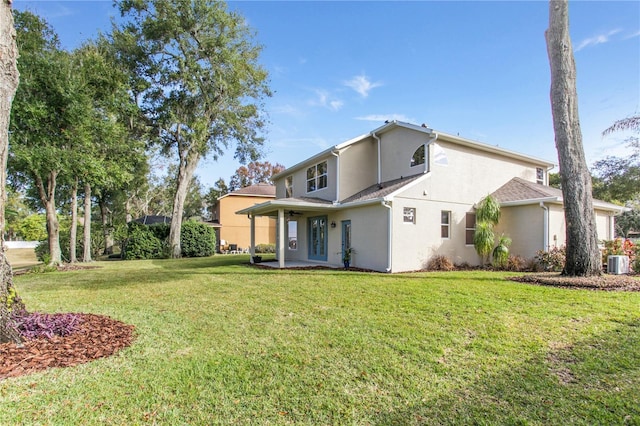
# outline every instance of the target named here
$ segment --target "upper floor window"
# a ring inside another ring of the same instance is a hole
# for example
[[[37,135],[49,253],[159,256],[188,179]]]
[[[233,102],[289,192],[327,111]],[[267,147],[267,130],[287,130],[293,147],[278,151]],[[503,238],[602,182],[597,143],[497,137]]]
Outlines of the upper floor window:
[[[539,167],[540,168],[536,168],[536,182],[539,184],[544,184],[545,182],[544,176],[545,177],[544,169]]]
[[[425,163],[425,145],[421,145],[414,153],[411,159],[411,167],[423,164]]]
[[[307,169],[307,192],[312,192],[327,187],[327,162],[325,161],[312,166]]]
[[[289,198],[293,197],[293,176],[290,175],[285,178],[285,198]]]

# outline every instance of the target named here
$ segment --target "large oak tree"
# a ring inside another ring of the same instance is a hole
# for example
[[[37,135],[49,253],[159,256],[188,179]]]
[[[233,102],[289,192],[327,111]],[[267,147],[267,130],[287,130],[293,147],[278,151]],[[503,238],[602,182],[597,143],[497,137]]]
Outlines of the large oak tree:
[[[591,177],[585,159],[578,112],[578,104],[576,84],[576,69],[569,31],[568,0],[551,0],[549,4],[549,27],[545,34],[551,71],[551,89],[550,94],[556,145],[559,160],[561,183],[563,194],[566,228],[566,262],[563,274],[569,276],[588,276],[601,274],[602,270],[593,205]]]
[[[6,187],[8,148],[9,143],[8,134],[12,102],[19,83],[19,74],[16,63],[18,52],[16,44],[16,35],[10,0],[2,0],[0,4],[0,343],[9,342],[20,342],[20,337],[16,330],[10,326],[10,320],[11,310],[18,309],[23,306],[13,285],[11,267],[4,253],[4,230],[5,218],[4,214],[7,196]]]
[[[178,163],[169,242],[173,258],[181,255],[180,238],[181,221],[189,184],[201,158],[208,156],[216,158],[235,143],[235,157],[242,161],[258,159],[263,139],[260,133],[264,126],[262,98],[271,95],[267,85],[267,72],[257,63],[261,48],[253,42],[251,31],[242,17],[227,10],[223,2],[203,0],[123,0],[118,3],[122,15],[129,18],[128,22],[113,31],[113,40],[140,79],[134,86],[140,89],[142,106],[156,129],[156,133],[165,153],[177,157]]]

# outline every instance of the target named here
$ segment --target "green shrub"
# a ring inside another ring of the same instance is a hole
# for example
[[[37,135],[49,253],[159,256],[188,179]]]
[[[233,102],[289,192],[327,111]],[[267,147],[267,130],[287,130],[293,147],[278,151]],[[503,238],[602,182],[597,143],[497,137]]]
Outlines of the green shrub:
[[[152,259],[162,257],[163,251],[163,244],[161,240],[157,238],[149,227],[132,221],[129,225],[129,236],[126,241],[125,247],[123,251],[123,259],[129,260],[140,259]]]
[[[255,248],[255,253],[275,253],[275,244],[258,244]]]
[[[193,221],[188,221],[182,224],[180,242],[183,257],[204,257],[211,256],[215,250],[216,240],[215,229],[203,223]]]

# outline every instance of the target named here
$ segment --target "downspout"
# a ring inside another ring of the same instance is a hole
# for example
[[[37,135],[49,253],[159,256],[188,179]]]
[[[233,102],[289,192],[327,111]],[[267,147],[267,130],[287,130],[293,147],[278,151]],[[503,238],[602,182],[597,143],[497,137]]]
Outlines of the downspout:
[[[543,215],[543,251],[548,251],[549,249],[549,211],[548,207],[545,206],[544,202],[540,202],[540,207],[544,210]]]
[[[391,203],[386,201],[382,201],[381,204],[384,207],[388,209],[388,223],[387,236],[388,240],[387,249],[387,265],[386,272],[389,273],[391,272],[392,264],[392,207]]]
[[[379,137],[374,133],[376,132],[372,132],[371,134],[374,139],[376,139],[377,143],[377,184],[379,185],[381,182],[381,141]]]
[[[434,137],[432,133],[432,136],[428,142],[425,147],[427,158],[425,162],[425,166],[424,173],[428,173],[430,170],[431,157],[430,152],[430,145],[431,145],[437,141],[438,137],[438,132],[437,134],[436,132]]]
[[[335,205],[339,204],[340,198],[339,187],[340,189],[340,157],[339,152],[340,151],[336,152],[332,150],[330,153],[336,157],[336,194],[335,199],[333,202],[334,206]]]

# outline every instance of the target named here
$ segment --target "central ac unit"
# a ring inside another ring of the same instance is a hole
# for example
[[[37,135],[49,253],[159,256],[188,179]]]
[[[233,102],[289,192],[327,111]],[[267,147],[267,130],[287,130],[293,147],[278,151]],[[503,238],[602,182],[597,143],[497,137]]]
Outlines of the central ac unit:
[[[612,255],[607,257],[607,273],[612,274],[625,274],[629,273],[629,257],[624,255]]]

